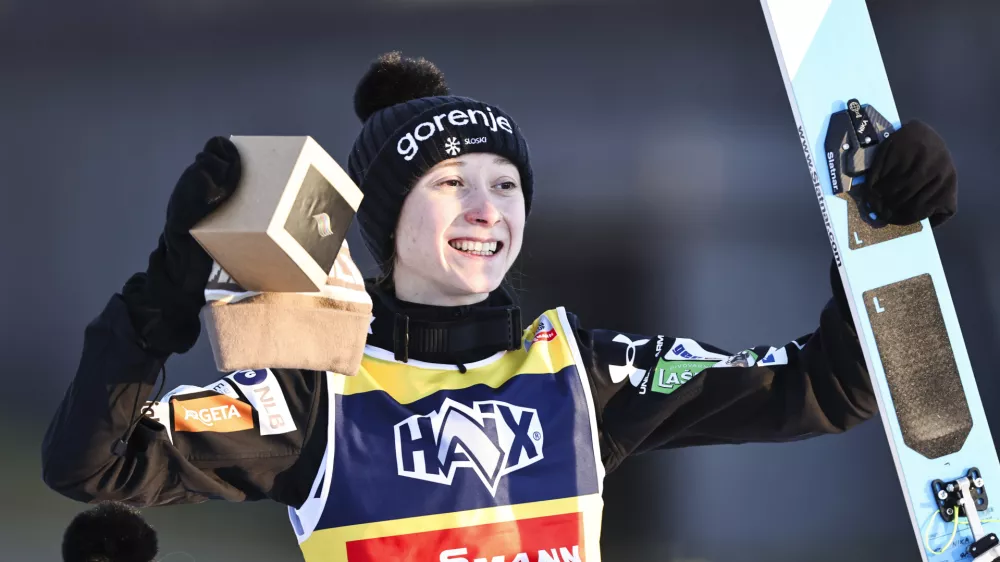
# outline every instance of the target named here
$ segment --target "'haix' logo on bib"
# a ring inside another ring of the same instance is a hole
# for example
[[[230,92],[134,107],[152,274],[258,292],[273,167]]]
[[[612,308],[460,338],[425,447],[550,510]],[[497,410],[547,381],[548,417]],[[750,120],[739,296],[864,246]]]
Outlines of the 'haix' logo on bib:
[[[512,126],[505,116],[494,116],[492,108],[486,106],[486,112],[479,109],[456,109],[433,116],[427,121],[422,122],[416,125],[412,132],[408,132],[400,138],[397,144],[397,151],[407,161],[412,160],[417,154],[422,142],[443,131],[445,127],[444,120],[452,127],[464,127],[470,125],[477,125],[495,132],[501,129],[508,133],[513,134]]]
[[[446,398],[440,409],[427,415],[414,415],[394,426],[398,475],[441,484],[450,485],[458,469],[467,469],[476,473],[491,494],[495,494],[502,476],[542,460],[543,432],[536,409],[517,406],[499,401],[474,402],[470,407]]]

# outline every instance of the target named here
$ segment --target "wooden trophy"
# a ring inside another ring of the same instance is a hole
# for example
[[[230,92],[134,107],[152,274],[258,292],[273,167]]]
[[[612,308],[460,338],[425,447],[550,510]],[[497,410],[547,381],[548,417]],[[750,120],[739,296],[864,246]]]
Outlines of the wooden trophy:
[[[364,195],[345,172],[310,136],[231,136],[241,156],[242,170],[240,183],[232,197],[192,229],[191,234],[215,261],[206,290],[206,305],[201,314],[219,371],[273,368],[297,368],[341,372],[345,362],[339,349],[363,349],[371,312],[371,301],[365,291],[363,279],[351,260],[344,238]]]

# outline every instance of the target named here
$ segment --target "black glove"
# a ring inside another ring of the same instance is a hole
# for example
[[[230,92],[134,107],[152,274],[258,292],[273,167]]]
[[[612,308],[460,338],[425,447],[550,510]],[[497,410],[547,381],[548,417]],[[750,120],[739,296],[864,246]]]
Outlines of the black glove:
[[[151,254],[146,272],[134,275],[125,285],[122,295],[128,307],[134,328],[145,348],[161,354],[184,353],[194,345],[200,333],[199,311],[205,303],[204,292],[214,261],[190,234],[189,230],[220,206],[236,191],[241,175],[241,159],[235,144],[223,137],[212,137],[179,179],[168,202],[165,227],[159,238],[158,246]]]
[[[866,178],[867,188],[866,197],[872,209],[888,223],[899,225],[909,225],[928,218],[932,228],[941,225],[957,212],[957,174],[950,154],[943,139],[925,123],[915,120],[901,127],[884,141],[876,153]]]

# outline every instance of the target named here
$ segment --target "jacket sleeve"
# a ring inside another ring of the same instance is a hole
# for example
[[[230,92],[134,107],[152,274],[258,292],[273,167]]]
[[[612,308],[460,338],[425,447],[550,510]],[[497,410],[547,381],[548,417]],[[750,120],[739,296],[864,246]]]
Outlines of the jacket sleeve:
[[[150,404],[149,415],[141,415],[166,358],[150,351],[136,334],[121,294],[114,294],[102,312],[86,327],[81,360],[74,378],[51,421],[42,445],[43,479],[50,488],[74,500],[89,502],[115,500],[138,506],[202,502],[211,499],[243,501],[267,498],[297,507],[307,498],[325,448],[327,410],[323,374],[310,371],[274,370],[236,372],[205,388],[181,385]],[[113,453],[113,445],[128,432],[132,420],[139,420],[126,444]]]
[[[876,415],[878,408],[864,358],[836,267],[830,268],[834,295],[820,313],[818,329],[778,347],[762,346],[749,347],[734,353],[697,340],[659,335],[644,335],[574,327],[593,390],[604,462],[609,473],[630,455],[657,449],[700,445],[789,441],[842,432]]]

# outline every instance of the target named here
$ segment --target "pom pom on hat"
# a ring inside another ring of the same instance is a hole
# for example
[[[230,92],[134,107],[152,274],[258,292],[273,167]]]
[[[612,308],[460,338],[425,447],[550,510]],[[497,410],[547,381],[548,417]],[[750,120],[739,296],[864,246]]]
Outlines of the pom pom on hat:
[[[444,75],[433,63],[422,58],[403,58],[398,50],[382,55],[376,59],[358,83],[354,96],[354,110],[359,119],[364,122],[375,112],[388,107],[420,98],[449,95],[450,91],[445,82]]]

